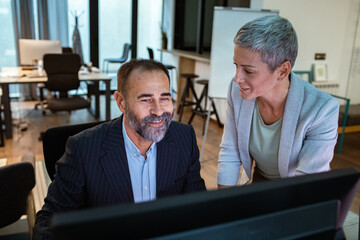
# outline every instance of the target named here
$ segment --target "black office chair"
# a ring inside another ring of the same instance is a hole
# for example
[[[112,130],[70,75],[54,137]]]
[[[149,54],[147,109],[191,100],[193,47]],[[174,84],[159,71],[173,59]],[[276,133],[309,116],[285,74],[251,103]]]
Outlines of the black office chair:
[[[26,214],[28,223],[29,231],[24,235],[23,233],[11,234],[1,237],[5,237],[9,239],[18,239],[31,238],[32,230],[35,220],[35,209],[32,190],[35,185],[35,175],[34,170],[35,158],[33,154],[24,154],[20,163],[16,163],[2,167],[0,167],[0,228],[3,228],[19,220],[21,216]]]
[[[55,179],[54,178],[56,161],[57,161],[61,158],[65,151],[66,143],[67,139],[71,136],[76,134],[84,130],[95,126],[104,122],[105,121],[95,122],[80,124],[57,127],[51,128],[45,131],[42,138],[43,142],[43,150],[45,163],[48,174],[51,180]]]
[[[80,62],[80,58],[78,54],[46,54],[44,57],[44,68],[46,72],[48,80],[46,83],[46,88],[50,91],[55,93],[53,98],[47,100],[46,108],[53,112],[64,111],[69,111],[81,109],[86,108],[90,108],[90,100],[77,95],[73,96],[68,96],[68,91],[78,89],[80,85],[78,74],[81,65]]]
[[[72,48],[68,47],[62,47],[62,53],[65,54],[73,53],[73,52]]]
[[[177,83],[177,71],[175,66],[171,65],[164,64],[167,69],[168,69],[170,76],[170,92],[173,100],[174,98],[175,100],[175,95],[177,92],[174,87]],[[147,48],[149,56],[149,60],[150,59],[154,60],[154,53],[152,48],[148,47]],[[173,76],[174,75],[176,76]]]
[[[123,53],[122,57],[118,58],[108,58],[104,59],[103,64],[103,68],[105,69],[105,73],[108,73],[109,64],[112,63],[123,63],[127,61],[129,54],[129,53],[131,49],[131,44],[127,43],[125,43],[123,49]]]
[[[3,113],[2,98],[2,89],[0,85],[0,147],[6,146],[5,145],[5,141],[4,137],[3,124],[2,111]]]
[[[44,90],[46,87],[45,83],[39,83],[38,82],[37,87],[39,90],[40,103],[36,103],[35,105],[35,109],[39,109],[38,108],[40,105],[42,108],[42,110],[44,110],[43,107],[45,99],[44,94]],[[65,54],[71,54],[72,52],[72,48],[68,47],[62,47],[62,53]],[[43,113],[45,113],[44,111]]]
[[[154,53],[152,48],[147,47],[148,52],[149,56],[149,59],[154,60]]]

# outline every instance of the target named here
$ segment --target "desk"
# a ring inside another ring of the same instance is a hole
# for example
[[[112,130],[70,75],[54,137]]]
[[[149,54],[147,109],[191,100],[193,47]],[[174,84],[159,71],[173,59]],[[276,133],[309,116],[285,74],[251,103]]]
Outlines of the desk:
[[[5,133],[6,138],[12,138],[12,117],[10,100],[9,93],[9,84],[18,84],[39,83],[43,83],[47,81],[47,77],[27,77],[22,74],[19,75],[23,77],[8,77],[0,76],[0,85],[2,89],[3,93],[2,98],[2,102],[4,106],[4,120],[6,128]],[[94,94],[95,96],[95,111],[93,114],[95,118],[99,118],[100,114],[100,99],[99,82],[102,81],[106,84],[105,97],[106,104],[105,115],[105,120],[110,120],[110,94],[111,96],[110,84],[111,78],[107,75],[102,73],[96,72],[92,72],[88,74],[79,74],[79,80],[81,81],[92,82],[94,85],[96,90]]]

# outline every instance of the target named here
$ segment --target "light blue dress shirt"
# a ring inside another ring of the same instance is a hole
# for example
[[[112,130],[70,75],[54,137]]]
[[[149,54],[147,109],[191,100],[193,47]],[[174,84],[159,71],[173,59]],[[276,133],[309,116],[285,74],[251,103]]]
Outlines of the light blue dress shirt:
[[[146,159],[141,155],[140,151],[127,135],[123,120],[123,134],[125,146],[129,169],[134,198],[134,202],[137,203],[149,201],[156,199],[156,160],[157,150],[156,143],[152,144],[149,149],[146,153],[147,158]]]

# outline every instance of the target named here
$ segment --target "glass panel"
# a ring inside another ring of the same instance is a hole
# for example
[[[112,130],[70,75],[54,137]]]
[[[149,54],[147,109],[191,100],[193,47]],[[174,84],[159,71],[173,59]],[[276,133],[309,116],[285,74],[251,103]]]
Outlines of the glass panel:
[[[138,15],[137,52],[137,58],[141,58],[148,59],[149,55],[147,50],[147,46],[153,49],[154,55],[154,60],[160,60],[160,52],[156,50],[161,48],[161,32],[162,10],[162,0],[138,0]],[[164,29],[165,31],[168,29]]]
[[[99,3],[99,66],[102,71],[105,72],[104,67],[104,59],[109,58],[118,58],[122,57],[124,44],[127,43],[131,44],[131,12],[132,0],[123,0],[119,1],[107,0],[100,0]],[[108,73],[112,78],[110,85],[112,90],[117,89],[117,85],[116,74],[121,64],[117,63],[107,64]],[[130,52],[127,60],[131,59],[131,52]]]
[[[50,1],[48,0],[47,3],[48,14],[49,36],[49,40],[59,40],[63,47],[68,47],[72,45],[72,41],[69,42],[69,31],[72,31],[74,28],[69,18],[70,18],[74,21],[71,14],[74,10],[68,8],[67,1]],[[88,25],[86,19],[87,15],[84,14],[83,18],[85,25],[84,24],[85,30]],[[81,3],[85,1],[69,1],[71,2]],[[81,7],[79,12],[83,10]],[[77,7],[74,9],[78,9]],[[40,13],[37,14],[41,15]],[[87,13],[87,11],[84,12]]]
[[[1,24],[0,45],[0,67],[11,67],[17,65],[16,60],[15,37],[14,32],[14,28],[13,17],[11,9],[11,0],[0,0],[0,20]]]
[[[14,29],[13,16],[11,8],[11,0],[0,0],[0,20],[1,24],[0,45],[0,67],[12,67],[17,66],[16,55],[15,36]],[[19,86],[16,84],[9,85],[10,97],[20,97],[19,90]]]
[[[125,43],[131,43],[131,11],[132,1],[130,0],[115,1],[111,0],[100,0],[99,3],[99,60],[100,68],[104,70],[103,62],[105,58],[120,58],[123,53],[123,47]],[[113,64],[109,64],[109,73],[112,75],[116,75],[116,73],[119,68],[120,64],[115,63]],[[132,57],[129,55],[128,60]],[[116,81],[115,84],[116,87]]]
[[[80,37],[82,46],[83,58],[84,63],[87,64],[90,62],[90,40],[89,35],[90,37],[89,28],[89,0],[79,0],[73,1],[69,0],[68,3],[68,12],[69,10],[68,18],[69,28],[68,26],[69,34],[69,40],[70,46],[73,46],[73,39],[72,39],[75,26],[75,17],[78,16],[78,29],[80,33]]]
[[[38,17],[39,17],[38,10],[38,1],[33,1],[34,17],[34,23],[35,29],[34,27],[35,35],[35,39],[40,39],[39,36],[39,26],[38,28],[39,24]]]

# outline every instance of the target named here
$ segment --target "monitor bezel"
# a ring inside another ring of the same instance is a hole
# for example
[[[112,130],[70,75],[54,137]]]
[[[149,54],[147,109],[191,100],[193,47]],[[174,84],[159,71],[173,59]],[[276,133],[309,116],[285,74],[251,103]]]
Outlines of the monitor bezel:
[[[109,234],[107,238],[113,235],[127,237],[126,232],[133,233],[132,238],[144,238],[161,236],[224,223],[263,215],[285,210],[337,199],[340,203],[338,219],[336,229],[341,229],[359,184],[360,172],[353,168],[346,169],[339,169],[328,172],[274,180],[226,189],[193,193],[163,198],[152,202],[137,204],[132,203],[63,213],[54,216],[52,226],[54,239],[59,239],[63,237],[78,236],[77,234],[85,233],[89,236],[95,236],[97,231]]]

